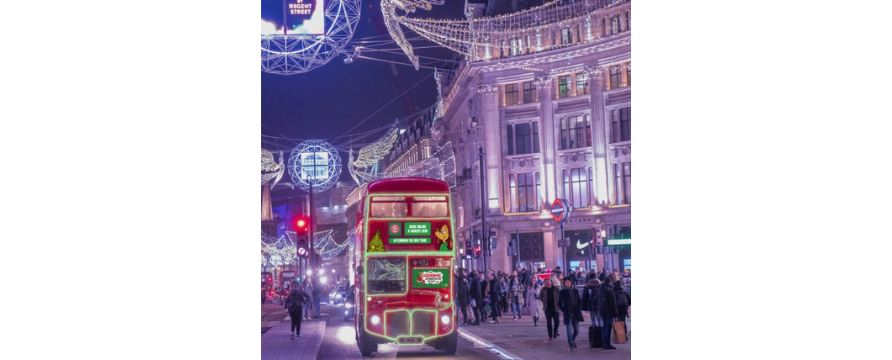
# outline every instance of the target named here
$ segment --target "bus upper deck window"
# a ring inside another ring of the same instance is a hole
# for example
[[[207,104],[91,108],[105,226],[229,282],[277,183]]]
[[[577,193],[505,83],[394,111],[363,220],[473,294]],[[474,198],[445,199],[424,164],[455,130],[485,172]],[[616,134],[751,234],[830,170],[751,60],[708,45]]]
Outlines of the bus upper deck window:
[[[406,217],[408,214],[406,202],[373,202],[370,207],[370,216],[374,218],[395,218]]]
[[[436,202],[417,202],[417,197],[412,204],[412,217],[423,218],[427,218],[448,217],[448,209],[446,201]]]

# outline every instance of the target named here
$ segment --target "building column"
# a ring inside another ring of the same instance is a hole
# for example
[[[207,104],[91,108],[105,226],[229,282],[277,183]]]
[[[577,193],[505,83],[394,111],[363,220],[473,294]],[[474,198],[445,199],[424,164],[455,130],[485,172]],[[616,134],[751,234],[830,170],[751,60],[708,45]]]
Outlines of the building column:
[[[540,138],[542,162],[542,185],[543,189],[539,189],[545,203],[543,208],[556,198],[556,186],[555,166],[557,149],[554,117],[552,77],[550,76],[535,77],[534,84],[538,91],[538,95],[541,124]]]
[[[500,173],[501,161],[501,154],[500,147],[501,143],[500,130],[500,120],[498,102],[497,96],[499,88],[498,84],[486,84],[478,86],[477,90],[482,96],[482,104],[481,121],[483,128],[483,145],[485,158],[486,182],[487,197],[486,202],[488,211],[496,210],[500,209],[501,179]]]
[[[591,179],[594,191],[594,200],[596,204],[600,205],[609,203],[611,191],[609,177],[607,146],[608,142],[607,135],[607,127],[609,124],[606,118],[603,92],[604,90],[604,82],[603,69],[595,67],[586,67],[585,73],[588,78],[592,119],[593,169],[592,179]]]
[[[544,260],[546,264],[546,268],[552,269],[561,263],[557,257],[560,252],[556,250],[559,249],[556,244],[557,238],[555,235],[554,227],[552,226],[544,229],[543,234]]]

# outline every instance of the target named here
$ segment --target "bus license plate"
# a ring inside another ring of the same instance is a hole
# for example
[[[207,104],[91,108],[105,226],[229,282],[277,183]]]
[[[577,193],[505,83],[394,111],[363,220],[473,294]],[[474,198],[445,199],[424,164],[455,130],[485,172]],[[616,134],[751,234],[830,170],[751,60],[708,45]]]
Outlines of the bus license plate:
[[[411,337],[407,338],[400,338],[400,343],[403,344],[419,344],[422,342],[422,338],[418,337]]]

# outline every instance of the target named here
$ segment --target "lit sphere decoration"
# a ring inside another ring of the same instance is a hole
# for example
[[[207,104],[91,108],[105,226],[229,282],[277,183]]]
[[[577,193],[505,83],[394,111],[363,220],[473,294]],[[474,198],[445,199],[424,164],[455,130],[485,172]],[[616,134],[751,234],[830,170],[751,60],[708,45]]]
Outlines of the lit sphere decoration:
[[[324,15],[324,31],[315,35],[293,34],[264,34],[263,27],[261,33],[261,64],[263,72],[285,75],[289,75],[305,73],[326,64],[336,56],[343,53],[344,48],[352,38],[360,16],[361,0],[323,0],[325,8]]]
[[[312,184],[314,192],[321,192],[330,188],[337,182],[341,172],[341,160],[338,152],[330,143],[320,140],[307,140],[298,145],[291,153],[288,163],[288,170],[294,185],[307,192]]]

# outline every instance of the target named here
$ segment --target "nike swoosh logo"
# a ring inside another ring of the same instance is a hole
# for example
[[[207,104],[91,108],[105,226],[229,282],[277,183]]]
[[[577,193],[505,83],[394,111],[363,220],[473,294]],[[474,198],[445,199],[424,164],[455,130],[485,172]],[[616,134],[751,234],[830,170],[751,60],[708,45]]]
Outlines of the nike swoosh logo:
[[[592,242],[586,242],[585,244],[581,244],[577,243],[577,249],[584,249]]]

